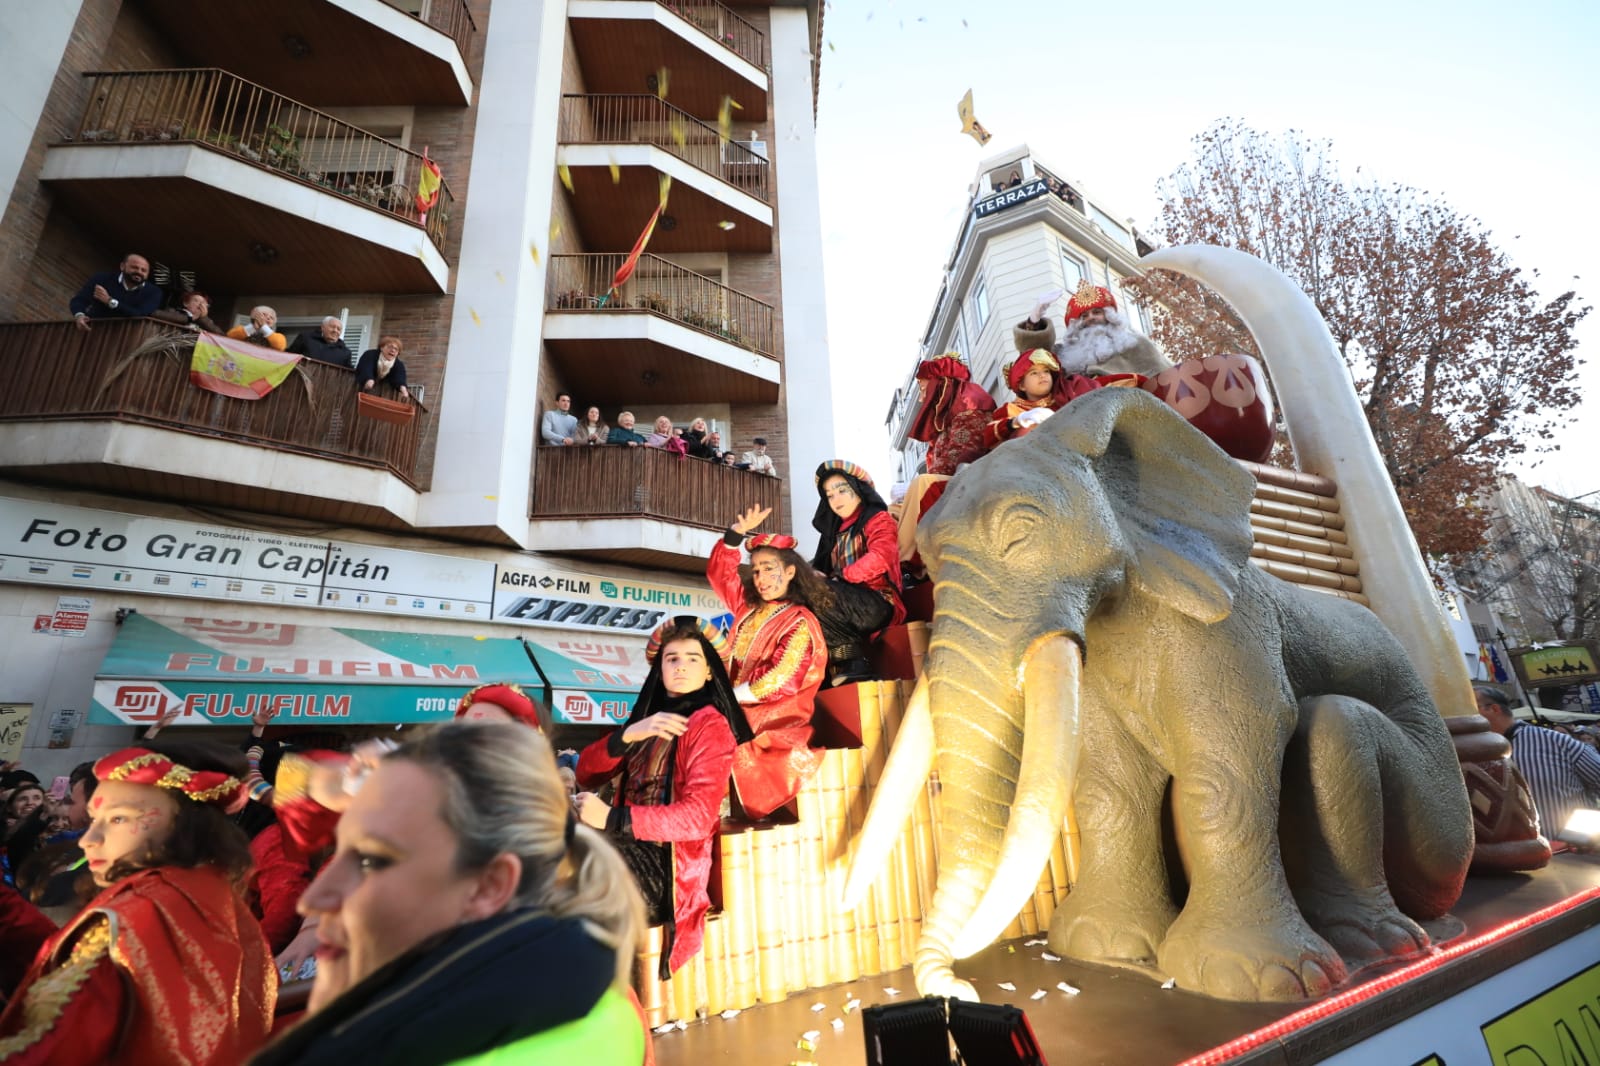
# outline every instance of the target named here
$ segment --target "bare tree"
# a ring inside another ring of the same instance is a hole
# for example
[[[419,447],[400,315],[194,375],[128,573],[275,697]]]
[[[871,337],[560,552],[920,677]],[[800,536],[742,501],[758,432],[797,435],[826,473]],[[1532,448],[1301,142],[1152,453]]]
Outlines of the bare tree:
[[[1507,459],[1544,444],[1577,403],[1573,330],[1588,312],[1570,291],[1543,303],[1528,280],[1495,246],[1483,225],[1428,193],[1401,186],[1345,183],[1327,144],[1292,133],[1275,140],[1234,120],[1222,120],[1194,139],[1195,157],[1161,181],[1157,237],[1169,244],[1206,243],[1238,248],[1271,263],[1297,282],[1318,308],[1347,364],[1371,428],[1420,546],[1429,553],[1467,553],[1483,542],[1484,514],[1467,504],[1491,486]],[[1175,359],[1254,349],[1242,325],[1219,298],[1187,280],[1156,270],[1135,285],[1157,310],[1154,335]]]

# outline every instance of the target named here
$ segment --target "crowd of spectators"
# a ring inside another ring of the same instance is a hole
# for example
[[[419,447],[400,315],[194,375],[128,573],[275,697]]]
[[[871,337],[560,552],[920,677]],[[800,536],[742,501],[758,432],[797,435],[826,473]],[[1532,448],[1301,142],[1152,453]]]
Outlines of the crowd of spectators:
[[[634,412],[625,410],[618,413],[614,426],[606,423],[598,406],[588,406],[582,421],[572,413],[573,402],[570,394],[564,391],[557,394],[554,404],[543,413],[540,422],[540,439],[543,445],[556,447],[594,446],[650,447],[739,469],[745,469],[775,477],[779,475],[768,452],[766,438],[754,437],[751,450],[742,453],[726,449],[720,431],[712,428],[705,418],[695,417],[686,428],[675,426],[668,415],[656,417],[650,433],[639,433]]]
[[[169,307],[166,291],[152,280],[149,258],[137,253],[128,253],[115,270],[93,274],[68,304],[78,329],[90,332],[94,320],[148,317],[193,332],[212,333],[353,370],[357,390],[409,402],[412,398],[404,361],[399,358],[404,343],[398,336],[382,336],[377,347],[356,355],[343,340],[345,321],[334,314],[324,317],[316,331],[301,332],[291,342],[278,328],[278,314],[270,305],[253,306],[248,322],[225,330],[210,317],[211,299],[205,292],[189,289],[177,294]]]

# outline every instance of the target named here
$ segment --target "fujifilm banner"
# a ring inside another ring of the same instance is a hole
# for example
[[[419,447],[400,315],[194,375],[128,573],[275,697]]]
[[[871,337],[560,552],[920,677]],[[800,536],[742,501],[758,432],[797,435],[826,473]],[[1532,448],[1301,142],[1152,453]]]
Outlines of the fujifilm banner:
[[[499,566],[494,595],[494,621],[584,631],[649,633],[666,618],[686,613],[715,621],[728,612],[719,599],[706,588],[651,583],[590,575],[532,563],[513,567]]]
[[[494,587],[493,562],[232,527],[206,525],[11,498],[0,498],[0,582],[133,592],[238,602],[252,602],[446,618],[488,620]]]

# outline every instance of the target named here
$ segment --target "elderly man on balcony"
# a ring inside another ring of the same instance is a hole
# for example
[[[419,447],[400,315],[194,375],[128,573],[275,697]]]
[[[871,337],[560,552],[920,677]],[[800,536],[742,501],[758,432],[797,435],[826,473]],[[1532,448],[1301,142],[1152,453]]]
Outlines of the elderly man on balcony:
[[[312,359],[351,369],[357,358],[342,339],[344,323],[338,316],[329,315],[323,319],[317,333],[300,332],[289,346],[288,351]]]
[[[90,319],[148,317],[159,308],[162,302],[162,290],[148,280],[151,266],[145,257],[136,253],[127,253],[116,272],[109,271],[93,274],[70,302],[69,307],[79,330],[90,331]]]

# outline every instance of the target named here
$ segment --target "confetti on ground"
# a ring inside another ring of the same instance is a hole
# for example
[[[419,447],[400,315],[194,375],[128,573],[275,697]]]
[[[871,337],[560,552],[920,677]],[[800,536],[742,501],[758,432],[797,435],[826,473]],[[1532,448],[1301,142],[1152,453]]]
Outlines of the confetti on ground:
[[[886,987],[884,990],[885,994],[889,996],[897,996],[901,993],[899,990],[891,987]]]
[[[1044,961],[1051,962],[1061,961],[1061,957],[1047,951],[1041,953],[1041,957]]]
[[[476,326],[481,327],[482,325],[482,320],[480,316],[474,308],[469,307],[469,313],[471,318]]]
[[[676,1027],[675,1023],[669,1022],[655,1028],[653,1032],[659,1035],[673,1031]]]
[[[686,1021],[683,1019],[679,1019],[675,1024],[676,1030],[682,1031],[686,1029]]]
[[[1079,995],[1082,990],[1064,981],[1057,984],[1057,989],[1068,995]]]
[[[822,1002],[818,1002],[810,1008],[813,1013],[820,1012],[826,1009],[826,1005]]]
[[[821,1036],[821,1030],[809,1030],[802,1034],[802,1039],[814,1042]]]
[[[1036,939],[1025,940],[1024,946],[1028,947],[1044,945],[1048,942],[1045,938],[1034,938]]]
[[[1015,946],[1008,944],[1006,949],[1008,954],[1015,954]]]
[[[721,1017],[726,1020],[732,1019],[740,1014],[742,1010],[730,1008],[721,1012]]]
[[[840,1018],[835,1018],[830,1023],[832,1027],[836,1032],[844,1030],[844,1021]]]
[[[817,1045],[814,1039],[809,1039],[803,1036],[795,1045],[797,1049],[809,1052],[815,1052]]]
[[[860,1006],[860,1000],[857,998],[850,998],[845,1004],[843,1009],[846,1014],[851,1013]]]
[[[1032,994],[1030,998],[1036,1001],[1042,999],[1048,994],[1046,990],[1042,989],[1038,989]]]
[[[725,231],[734,229],[736,224],[731,221],[724,220],[718,222],[718,226]]]
[[[569,167],[565,163],[558,166],[558,175],[562,184],[567,190],[569,194],[575,192]]]
[[[1016,991],[1016,987],[1013,983],[1007,982],[1001,982],[998,986],[1002,989],[1011,992]]]
[[[1175,978],[1170,978],[1162,983],[1160,987],[1165,990],[1170,990],[1176,988],[1176,983]]]

